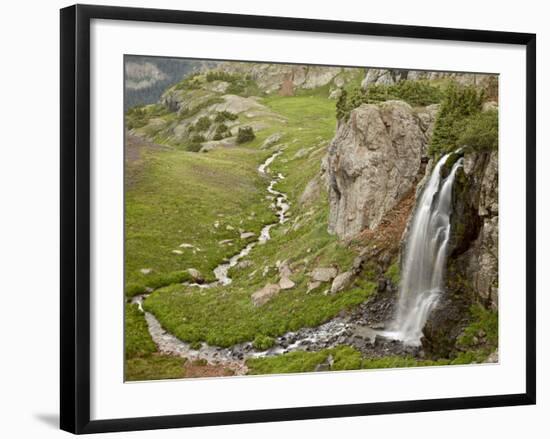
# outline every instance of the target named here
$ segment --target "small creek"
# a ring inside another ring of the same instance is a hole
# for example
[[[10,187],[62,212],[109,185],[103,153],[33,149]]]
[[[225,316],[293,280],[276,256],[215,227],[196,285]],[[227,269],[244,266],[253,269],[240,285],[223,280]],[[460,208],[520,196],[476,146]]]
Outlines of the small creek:
[[[294,332],[288,332],[281,336],[275,338],[273,348],[261,351],[254,349],[252,342],[246,342],[226,348],[211,346],[203,342],[200,348],[194,350],[190,344],[179,339],[162,328],[160,323],[153,314],[143,310],[142,305],[148,294],[134,296],[132,300],[145,315],[151,337],[161,353],[184,357],[190,360],[205,360],[211,364],[221,364],[235,371],[238,376],[247,373],[246,359],[273,356],[295,351],[316,351],[344,344],[351,344],[357,348],[375,355],[386,355],[391,352],[400,354],[403,348],[402,343],[381,339],[382,332],[370,328],[366,323],[362,314],[353,314],[335,318],[319,326],[312,328],[302,328]],[[221,285],[228,285],[233,281],[228,275],[229,269],[237,265],[240,260],[248,255],[254,246],[258,244],[262,245],[271,239],[270,230],[276,225],[285,223],[288,219],[288,211],[290,207],[286,194],[277,190],[273,187],[285,177],[279,172],[276,176],[272,176],[267,190],[274,200],[271,205],[278,217],[278,221],[264,226],[257,240],[249,243],[238,253],[214,269],[216,281],[205,284],[190,283],[185,285],[201,288],[209,288]],[[270,165],[282,153],[277,151],[258,167],[259,174],[268,175]]]

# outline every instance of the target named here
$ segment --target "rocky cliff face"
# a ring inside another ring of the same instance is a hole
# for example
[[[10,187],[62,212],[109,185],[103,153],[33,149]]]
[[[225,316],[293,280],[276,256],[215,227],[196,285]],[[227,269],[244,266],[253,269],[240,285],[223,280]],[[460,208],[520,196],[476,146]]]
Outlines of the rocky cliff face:
[[[323,166],[330,202],[329,231],[344,239],[366,236],[375,241],[382,235],[393,214],[407,201],[414,203],[433,168],[428,164],[427,149],[438,108],[436,105],[414,110],[403,101],[388,101],[378,104],[363,104],[352,111],[348,121],[340,121]],[[456,343],[469,321],[471,304],[478,303],[496,311],[498,305],[498,152],[469,152],[451,155],[441,173],[448,173],[456,160],[464,156],[464,166],[458,170],[453,190],[451,230],[445,292],[432,312],[424,329],[423,348],[432,357],[447,357],[458,348]],[[383,242],[379,239],[376,246],[370,246],[367,253],[374,264],[383,268],[389,265],[389,260],[379,260],[384,253]],[[405,244],[407,237],[406,227],[403,235],[392,240]],[[411,219],[413,208],[401,210]]]
[[[446,356],[456,348],[455,342],[468,322],[469,313],[468,309],[474,303],[479,303],[494,310],[498,309],[498,152],[467,153],[464,157],[464,166],[457,176],[453,190],[453,215],[451,219],[451,232],[445,294],[432,312],[424,330],[424,347],[434,356]]]
[[[219,65],[218,69],[230,73],[236,73],[249,75],[257,83],[260,88],[267,93],[273,93],[280,92],[286,95],[292,95],[296,89],[312,89],[332,83],[335,88],[344,86],[348,79],[348,75],[357,73],[357,69],[352,69],[340,67],[330,67],[284,64],[244,63],[236,63],[232,62]]]
[[[451,79],[459,84],[467,86],[475,86],[487,89],[495,86],[498,81],[496,75],[478,74],[469,74],[450,72],[432,72],[412,70],[390,69],[386,69],[368,68],[361,84],[362,89],[367,89],[371,84],[380,85],[389,85],[394,84],[402,80],[427,80],[431,81],[445,79]]]
[[[411,106],[401,101],[387,101],[378,105],[364,104],[353,110],[347,122],[340,122],[335,136],[329,148],[326,164],[330,206],[329,231],[344,239],[351,238],[365,229],[375,229],[390,210],[395,207],[418,182],[420,172],[436,110],[434,106],[419,112],[414,111]]]

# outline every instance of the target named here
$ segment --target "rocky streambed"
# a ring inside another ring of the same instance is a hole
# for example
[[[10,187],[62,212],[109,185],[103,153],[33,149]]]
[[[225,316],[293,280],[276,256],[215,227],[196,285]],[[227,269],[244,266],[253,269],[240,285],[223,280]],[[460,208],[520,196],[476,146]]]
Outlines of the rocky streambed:
[[[211,346],[203,342],[199,347],[183,341],[163,329],[160,323],[153,314],[144,311],[145,316],[151,336],[161,353],[171,355],[181,356],[190,360],[204,360],[211,364],[219,364],[231,369],[239,376],[247,373],[246,359],[253,358],[274,356],[296,351],[317,351],[342,345],[349,345],[354,347],[371,358],[376,358],[391,355],[400,355],[423,356],[420,348],[405,345],[399,341],[384,336],[383,325],[375,322],[391,311],[392,305],[386,298],[380,303],[365,303],[361,305],[352,313],[341,315],[319,326],[311,328],[302,328],[293,332],[289,332],[275,338],[273,346],[266,350],[256,350],[251,342],[237,344],[227,348]],[[143,312],[141,305],[147,295],[138,295],[133,298],[132,303],[136,303]]]

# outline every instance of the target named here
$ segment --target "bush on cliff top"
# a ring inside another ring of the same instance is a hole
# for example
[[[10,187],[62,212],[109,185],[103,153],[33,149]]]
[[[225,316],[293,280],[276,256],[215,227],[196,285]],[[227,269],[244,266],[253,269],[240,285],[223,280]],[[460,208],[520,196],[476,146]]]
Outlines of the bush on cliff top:
[[[347,119],[352,110],[364,103],[373,104],[390,100],[402,100],[413,106],[424,106],[440,102],[443,97],[443,93],[440,88],[432,84],[428,81],[418,81],[404,80],[395,84],[387,85],[382,85],[372,84],[364,91],[360,86],[349,91],[344,90],[337,102],[337,119]]]
[[[481,112],[484,99],[484,91],[479,91],[474,87],[461,87],[454,83],[450,83],[446,90],[437,116],[429,150],[431,155],[438,155],[453,151],[463,145],[460,142],[460,137],[469,117],[478,117]]]
[[[485,112],[477,113],[465,119],[460,131],[458,142],[459,145],[479,152],[495,150],[498,148],[498,111],[494,110],[490,110]]]

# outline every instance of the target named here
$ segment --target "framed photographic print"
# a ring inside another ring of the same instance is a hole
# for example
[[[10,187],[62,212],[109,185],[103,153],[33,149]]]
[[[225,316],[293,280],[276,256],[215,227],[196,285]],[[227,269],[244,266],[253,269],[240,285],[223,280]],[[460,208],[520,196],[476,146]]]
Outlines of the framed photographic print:
[[[535,34],[193,12],[77,5],[61,10],[61,428],[74,433],[85,433],[535,404]]]

